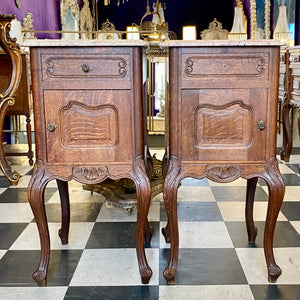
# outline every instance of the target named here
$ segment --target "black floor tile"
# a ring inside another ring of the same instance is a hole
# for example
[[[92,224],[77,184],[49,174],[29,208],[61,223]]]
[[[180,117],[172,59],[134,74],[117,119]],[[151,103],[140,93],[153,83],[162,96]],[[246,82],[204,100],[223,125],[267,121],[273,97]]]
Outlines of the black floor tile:
[[[223,219],[217,204],[216,202],[178,202],[177,208],[178,214],[178,221],[223,221]],[[167,216],[165,208],[163,203],[161,203],[160,216],[160,221],[167,221]]]
[[[286,165],[296,173],[299,173],[299,164],[288,164]]]
[[[85,249],[117,248],[135,248],[136,244],[135,240],[136,232],[136,222],[96,222],[89,238]],[[150,248],[159,248],[159,222],[149,222],[150,226],[154,229],[154,233],[152,237],[150,245],[145,245],[145,247]]]
[[[189,177],[187,178],[186,178],[181,181],[181,185],[184,186],[209,186],[209,183],[207,179],[205,178],[200,180]]]
[[[0,195],[0,203],[27,203],[28,201],[27,188],[9,188],[6,190],[1,194]],[[46,188],[45,191],[45,204],[50,199],[57,190],[57,188]]]
[[[275,300],[279,299],[284,300],[299,300],[300,298],[300,285],[251,285],[250,287],[252,291],[255,300]]]
[[[292,202],[284,201],[282,204],[281,210],[285,217],[290,221],[300,221],[300,202]]]
[[[8,180],[5,176],[0,176],[0,188],[6,188],[10,186],[10,182]]]
[[[225,222],[228,231],[233,243],[235,248],[254,247],[263,247],[263,242],[265,222],[261,221],[254,223],[258,230],[258,233],[256,239],[255,244],[248,244],[248,238],[246,226],[246,222]],[[285,221],[278,221],[276,224],[274,236],[274,247],[300,247],[300,235],[289,222]]]
[[[9,249],[14,242],[23,231],[26,227],[29,224],[25,223],[0,223],[0,249]]]
[[[177,271],[175,282],[176,285],[211,285],[234,284],[248,284],[240,263],[234,249],[215,249],[217,248],[209,249],[185,249],[181,248],[179,251],[179,255]],[[168,262],[170,254],[170,249],[160,249],[160,280],[160,285],[166,285],[166,281],[162,274]]]
[[[65,296],[64,300],[80,299],[97,300],[103,299],[104,300],[155,300],[159,299],[159,286],[144,286],[117,286],[103,287],[99,286],[93,287],[94,286],[88,287],[69,287]]]
[[[296,174],[282,174],[283,179],[286,186],[296,186],[300,185],[300,176],[299,176]],[[267,185],[266,181],[260,178],[259,177],[258,183],[263,186],[267,186]]]
[[[40,257],[40,251],[8,251],[0,261],[0,286],[37,286],[36,282],[32,278],[32,274],[35,270],[38,264]],[[82,253],[82,250],[52,250],[50,257],[50,261],[47,279],[47,286],[67,286],[70,282]]]
[[[211,188],[217,202],[218,201],[245,201],[246,197],[246,186],[212,186]],[[255,200],[258,201],[268,201],[268,194],[264,191],[262,187],[258,186],[256,188],[255,196]]]
[[[98,216],[102,203],[92,202],[90,203],[75,203],[70,205],[70,214],[71,222],[95,222]],[[46,210],[47,218],[48,222],[61,222],[61,207],[59,203],[50,203],[46,204]]]

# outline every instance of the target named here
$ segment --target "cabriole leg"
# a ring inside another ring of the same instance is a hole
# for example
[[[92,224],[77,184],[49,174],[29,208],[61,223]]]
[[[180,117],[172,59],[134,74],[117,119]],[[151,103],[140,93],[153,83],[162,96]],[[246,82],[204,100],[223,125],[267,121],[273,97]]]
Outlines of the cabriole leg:
[[[248,242],[251,243],[255,243],[255,239],[257,235],[257,229],[254,224],[253,215],[253,209],[255,192],[257,184],[258,178],[256,177],[247,180],[247,184],[246,203],[245,215],[248,237]]]
[[[40,261],[36,271],[34,272],[32,276],[39,286],[45,286],[46,284],[47,272],[49,263],[50,251],[50,244],[49,233],[46,215],[45,211],[44,198],[44,191],[49,179],[45,174],[45,170],[35,168],[33,175],[29,183],[28,188],[28,199],[33,213],[36,221],[39,233],[41,248],[41,252]]]

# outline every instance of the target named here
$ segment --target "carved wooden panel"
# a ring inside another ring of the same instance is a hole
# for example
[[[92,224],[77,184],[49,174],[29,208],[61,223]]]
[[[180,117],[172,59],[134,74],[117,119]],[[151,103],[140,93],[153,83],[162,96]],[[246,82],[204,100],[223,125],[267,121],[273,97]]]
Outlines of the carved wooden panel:
[[[45,126],[47,141],[47,162],[57,162],[68,161],[69,163],[81,161],[93,161],[94,163],[98,161],[120,161],[124,162],[132,160],[132,153],[123,149],[131,149],[132,145],[132,111],[128,104],[131,101],[130,90],[111,91],[103,90],[79,90],[75,91],[65,90],[48,90],[44,92],[45,118]],[[49,131],[49,124],[55,126],[54,130],[51,126]],[[56,99],[55,103],[52,99]]]
[[[195,138],[195,146],[202,148],[213,146],[219,148],[219,147],[223,148],[227,146],[242,147],[246,147],[250,145],[253,139],[253,112],[250,106],[245,105],[242,101],[238,102],[231,102],[224,106],[216,106],[208,104],[199,105],[195,111],[195,127],[194,125],[195,132],[194,134]]]
[[[265,153],[262,151],[257,151],[260,147],[265,148],[266,134],[264,130],[258,132],[257,124],[261,119],[266,125],[268,121],[266,110],[267,89],[218,89],[214,90],[206,89],[200,90],[183,90],[181,96],[181,133],[182,139],[181,148],[183,161],[194,161],[221,160],[225,161],[240,160],[255,160],[257,161],[265,159]],[[189,105],[185,105],[188,100]]]
[[[52,80],[61,80],[62,78],[75,79],[95,78],[99,79],[106,78],[110,78],[115,80],[126,77],[128,70],[128,65],[129,57],[125,55],[115,56],[117,55],[103,54],[104,55],[97,54],[93,55],[89,54],[70,55],[66,53],[58,56],[54,56],[50,57],[46,55],[41,56],[44,63],[43,68],[43,81]]]
[[[118,141],[118,135],[119,129],[117,110],[113,105],[89,106],[79,102],[69,102],[69,104],[61,109],[60,118],[60,123],[62,128],[61,137],[62,146],[66,148],[88,148],[111,147],[115,146]]]
[[[256,53],[254,54],[250,53],[244,56],[243,55],[229,54],[211,54],[183,55],[183,59],[185,66],[185,70],[184,75],[189,77],[196,78],[200,77],[204,75],[209,76],[215,76],[220,77],[227,76],[231,76],[235,77],[238,76],[257,77],[264,76],[268,77],[268,68],[269,58],[268,54],[264,53]]]

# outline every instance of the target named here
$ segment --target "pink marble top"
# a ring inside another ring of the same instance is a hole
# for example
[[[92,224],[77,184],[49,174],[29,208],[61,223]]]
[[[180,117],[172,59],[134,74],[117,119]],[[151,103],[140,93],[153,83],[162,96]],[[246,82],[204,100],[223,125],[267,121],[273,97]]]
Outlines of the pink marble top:
[[[191,41],[185,40],[172,40],[166,41],[160,44],[161,47],[196,47],[217,46],[282,46],[285,44],[277,40],[273,40],[269,39],[271,40],[195,40]]]
[[[240,41],[232,40],[197,40],[193,41],[175,40],[171,40],[163,42],[146,42],[142,40],[128,40],[124,39],[116,40],[68,40],[58,39],[60,40],[48,39],[43,40],[41,39],[37,39],[33,40],[27,40],[19,44],[23,47],[64,46],[129,46],[143,46],[145,47],[150,45],[161,47],[194,47],[217,46],[282,46],[285,44],[275,40],[244,40]]]
[[[124,39],[116,40],[84,40],[80,39],[76,40],[52,39],[33,39],[31,40],[26,40],[21,43],[20,42],[20,46],[25,47],[41,47],[70,46],[74,47],[89,46],[125,46],[123,47],[130,46],[146,46],[149,44],[141,40],[128,40]]]

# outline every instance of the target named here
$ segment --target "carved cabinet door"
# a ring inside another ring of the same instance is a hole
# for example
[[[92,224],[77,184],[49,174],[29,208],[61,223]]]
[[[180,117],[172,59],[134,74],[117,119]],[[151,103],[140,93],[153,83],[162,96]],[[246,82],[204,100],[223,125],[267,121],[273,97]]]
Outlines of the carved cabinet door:
[[[265,125],[267,121],[266,106],[266,100],[267,89],[216,89],[183,90],[181,95],[182,129],[182,161],[189,161],[214,160],[263,161],[265,158],[265,151],[259,151],[266,146],[266,131],[256,128],[261,120]]]
[[[132,161],[132,133],[131,96],[130,91],[124,90],[78,90],[74,91],[68,90],[46,90],[44,93],[47,158],[48,162],[94,162],[94,163],[104,161],[108,162],[119,161],[128,162]]]

